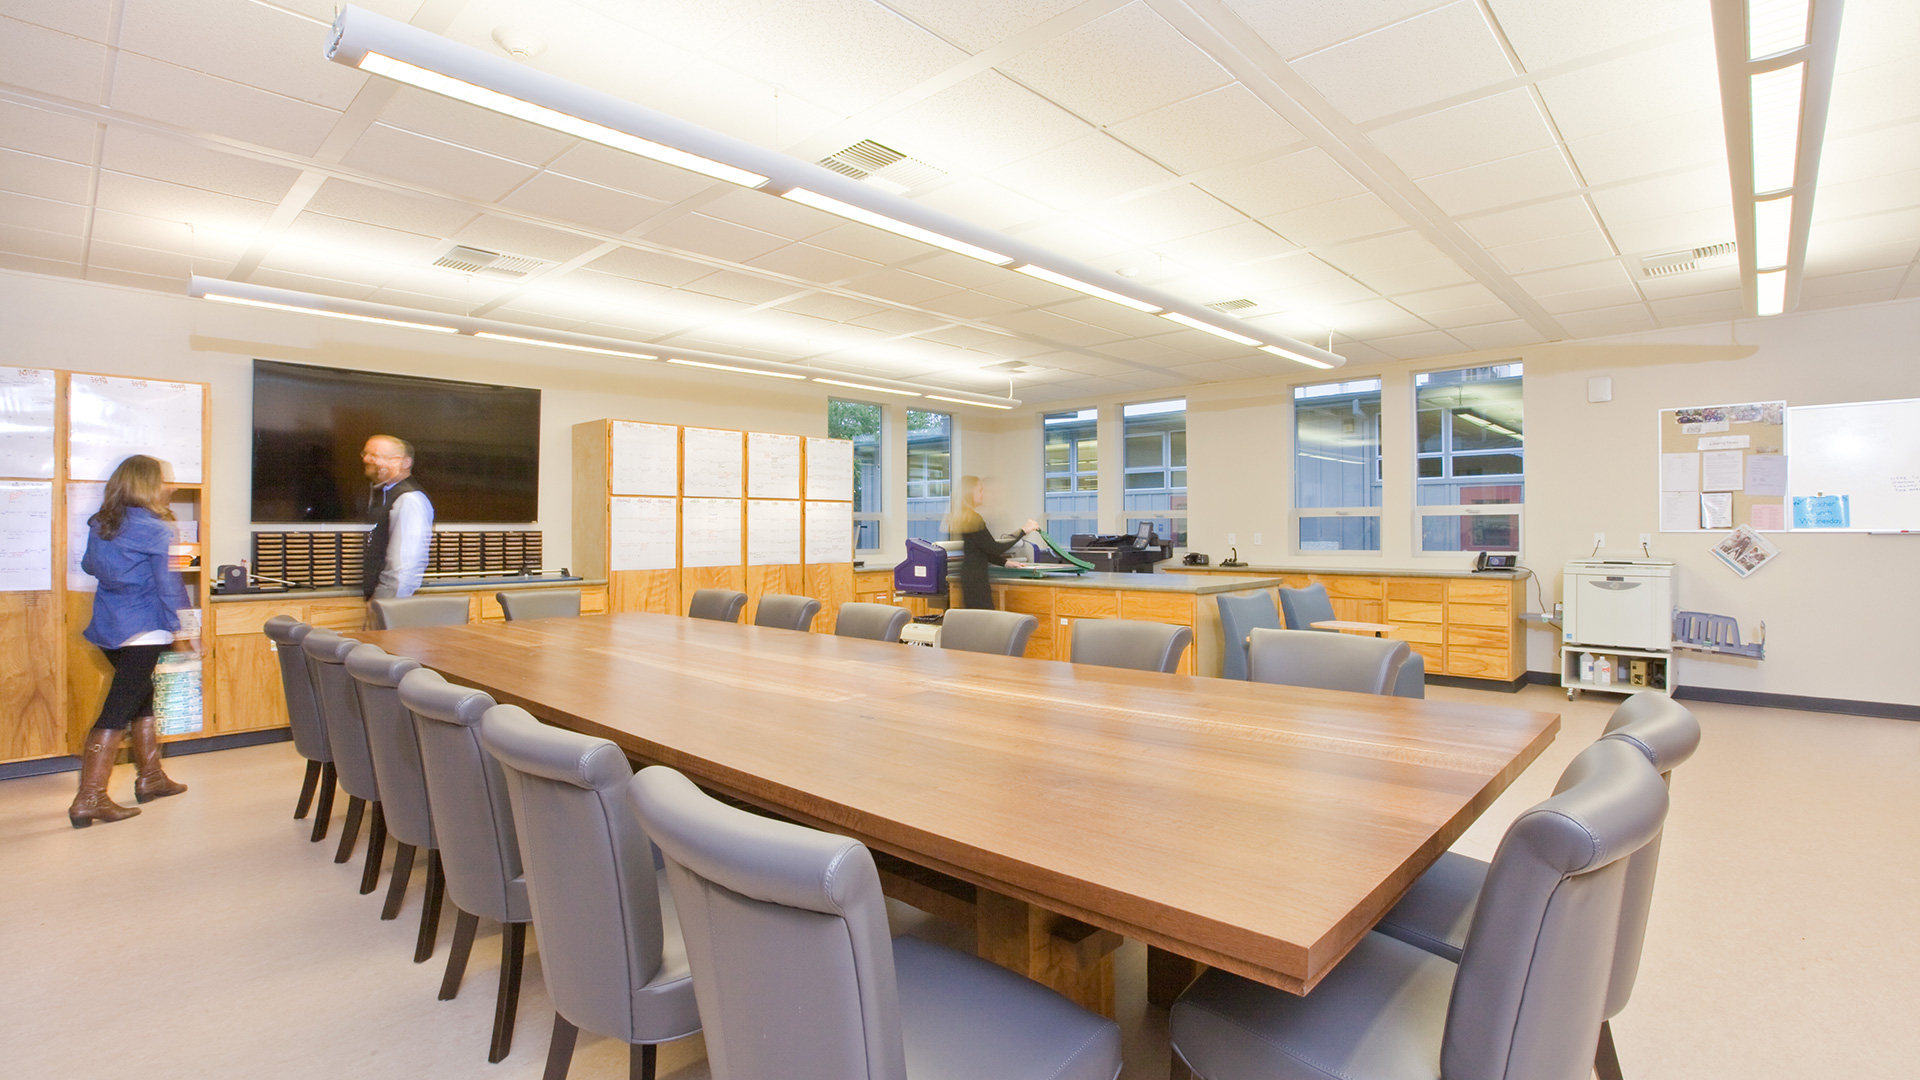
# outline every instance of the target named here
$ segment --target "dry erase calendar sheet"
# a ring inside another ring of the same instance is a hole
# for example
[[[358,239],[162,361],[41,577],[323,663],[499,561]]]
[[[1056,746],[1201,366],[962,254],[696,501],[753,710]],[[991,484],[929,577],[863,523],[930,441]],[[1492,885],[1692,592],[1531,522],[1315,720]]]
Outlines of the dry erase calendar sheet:
[[[802,562],[801,502],[788,500],[755,500],[747,502],[747,565],[796,565]]]
[[[1789,411],[1784,401],[1670,408],[1659,410],[1659,482],[1658,523],[1660,532],[1721,531],[1744,525],[1755,531],[1777,531],[1786,529],[1784,498],[1788,461],[1786,452]]]
[[[806,499],[813,500],[851,501],[853,497],[853,446],[850,440],[808,438],[807,443],[807,470]]]
[[[679,432],[676,426],[615,421],[611,425],[610,448],[610,473],[611,495],[674,496],[679,493]]]
[[[27,368],[0,368],[0,477],[51,478],[54,473],[55,439],[55,380],[53,371]]]
[[[81,568],[89,534],[88,520],[100,509],[104,492],[104,483],[68,482],[66,498],[67,572],[69,590],[91,592],[96,590],[96,580]]]
[[[676,569],[678,563],[677,533],[678,519],[677,499],[669,497],[612,497],[609,506],[609,568],[613,571]]]
[[[681,567],[739,566],[742,560],[742,499],[687,498],[682,500],[682,538]]]
[[[805,504],[805,563],[812,564],[850,563],[853,558],[853,529],[852,506],[851,502],[820,502],[810,501]]]
[[[52,482],[4,481],[0,483],[0,592],[51,591],[53,556],[53,486]]]
[[[119,463],[132,454],[145,454],[169,463],[174,483],[197,484],[203,481],[202,440],[202,389],[201,385],[107,376],[73,374],[69,391],[69,479],[106,481]]]
[[[799,499],[801,492],[801,438],[797,436],[749,432],[747,436],[747,493],[750,498],[767,499]]]
[[[687,427],[683,429],[684,470],[681,492],[682,496],[725,498],[737,499],[743,495],[743,433],[739,431]]]

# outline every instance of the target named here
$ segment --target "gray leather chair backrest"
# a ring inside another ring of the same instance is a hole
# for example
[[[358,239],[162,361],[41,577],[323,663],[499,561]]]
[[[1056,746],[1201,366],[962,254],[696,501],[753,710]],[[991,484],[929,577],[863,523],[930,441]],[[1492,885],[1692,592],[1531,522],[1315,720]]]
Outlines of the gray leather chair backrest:
[[[418,595],[402,598],[375,598],[370,600],[371,628],[377,630],[465,624],[468,620],[469,600],[464,594]]]
[[[688,617],[738,623],[747,599],[745,594],[739,591],[718,589],[700,589],[695,592],[689,603]]]
[[[1409,647],[1408,656],[1395,673],[1389,692],[1391,696],[1419,699],[1425,699],[1425,679],[1426,669],[1423,655]]]
[[[911,616],[911,612],[904,608],[872,603],[853,602],[841,605],[836,617],[834,636],[853,637],[895,643],[899,642],[901,633]]]
[[[502,591],[495,594],[507,621],[511,621],[555,617],[578,617],[581,612],[581,590],[576,588]]]
[[[515,705],[497,705],[487,711],[480,726],[483,744],[504,768],[521,843],[544,979],[557,1012],[581,1028],[630,1042],[639,1041],[635,990],[648,984],[661,968],[663,939],[659,895],[651,842],[627,803],[626,789],[634,771],[621,750],[612,742],[545,725]]]
[[[810,630],[813,620],[820,610],[820,601],[808,597],[774,594],[761,596],[753,622],[757,626],[802,631]]]
[[[1508,829],[1488,870],[1452,990],[1441,1056],[1442,1076],[1542,1080],[1583,1080],[1590,1076],[1610,974],[1627,868],[1626,859],[1659,832],[1667,809],[1667,789],[1643,755],[1620,740],[1603,739],[1578,754],[1562,779],[1560,793],[1520,815]]]
[[[1072,663],[1166,673],[1174,672],[1193,637],[1191,627],[1149,622],[1113,619],[1081,619],[1072,627],[1071,658]]]
[[[654,765],[634,776],[630,787],[633,809],[662,851],[687,950],[714,1076],[740,1080],[906,1080],[905,1058],[892,946],[877,872],[868,849],[854,840],[755,815],[718,803],[673,769]]]
[[[326,726],[340,788],[350,796],[372,801],[380,800],[376,771],[369,747],[366,729],[353,679],[344,666],[346,655],[361,643],[324,629],[314,629],[304,639],[301,646],[308,660],[317,704]]]
[[[377,645],[361,644],[347,653],[346,667],[355,684],[379,788],[384,817],[389,830],[399,842],[426,849],[436,848],[426,786],[414,721],[399,698],[398,684],[405,675],[421,666],[410,658],[391,655]]]
[[[1222,595],[1216,597],[1224,642],[1222,657],[1222,677],[1243,680],[1249,678],[1247,637],[1255,628],[1278,629],[1284,628],[1273,596],[1264,590],[1254,595],[1241,597]]]
[[[319,711],[308,661],[301,644],[314,627],[288,615],[275,615],[265,621],[263,631],[274,645],[280,669],[286,707],[296,751],[305,759],[322,763],[333,761],[324,719]]]
[[[943,615],[940,642],[941,648],[1014,656],[1021,655],[1038,625],[1037,618],[1033,615],[983,609],[951,609]]]
[[[1282,587],[1277,590],[1281,611],[1285,619],[1286,628],[1297,630],[1310,630],[1312,622],[1332,620],[1336,617],[1324,585],[1316,583],[1298,589]]]
[[[421,667],[403,677],[398,688],[403,703],[414,718],[449,898],[462,911],[501,922],[525,922],[530,916],[520,852],[503,770],[480,744],[478,725],[485,711],[496,703],[486,693],[446,682],[437,672]]]
[[[1633,696],[1616,709],[1607,726],[1604,738],[1625,742],[1640,750],[1670,784],[1672,770],[1690,758],[1700,743],[1700,725],[1687,708],[1661,693],[1643,692]],[[1618,1014],[1630,1000],[1643,949],[1663,833],[1657,835],[1630,858],[1610,984],[1603,1016],[1609,1019]]]
[[[1251,681],[1386,695],[1411,649],[1402,641],[1298,630],[1277,630],[1258,628],[1250,633],[1249,665]]]

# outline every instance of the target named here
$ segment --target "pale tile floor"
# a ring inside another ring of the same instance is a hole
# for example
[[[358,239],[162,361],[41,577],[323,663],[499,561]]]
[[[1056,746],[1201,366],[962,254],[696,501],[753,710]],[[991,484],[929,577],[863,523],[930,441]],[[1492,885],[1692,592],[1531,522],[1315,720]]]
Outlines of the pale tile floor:
[[[484,1063],[498,957],[498,932],[480,938],[459,999],[435,1000],[452,919],[431,962],[409,962],[420,899],[417,883],[399,920],[377,921],[381,893],[357,895],[360,858],[341,866],[289,816],[302,766],[288,743],[173,759],[169,769],[194,789],[127,822],[74,832],[63,818],[73,774],[0,782],[0,1077],[14,1079],[226,1077],[516,1080],[540,1076],[551,1018],[536,954],[529,957],[513,1053],[499,1066]],[[1694,703],[1706,729],[1702,752],[1675,777],[1674,800],[1640,984],[1616,1030],[1629,1080],[1681,1080],[1913,1076],[1920,1057],[1920,946],[1912,907],[1920,860],[1920,724]],[[1615,699],[1603,696],[1568,704],[1557,690],[1537,686],[1514,696],[1435,688],[1431,696],[1563,712],[1561,737],[1458,845],[1488,855],[1506,821],[1548,792],[1565,762],[1597,734]],[[1119,957],[1131,1080],[1166,1076],[1165,1016],[1142,1001],[1143,952],[1132,944]],[[625,1077],[626,1047],[583,1035],[572,1074],[578,1080]],[[662,1078],[704,1080],[709,1073],[698,1038],[663,1048]],[[902,910],[898,922],[934,937],[952,932]],[[130,794],[130,772],[117,771],[115,791]]]

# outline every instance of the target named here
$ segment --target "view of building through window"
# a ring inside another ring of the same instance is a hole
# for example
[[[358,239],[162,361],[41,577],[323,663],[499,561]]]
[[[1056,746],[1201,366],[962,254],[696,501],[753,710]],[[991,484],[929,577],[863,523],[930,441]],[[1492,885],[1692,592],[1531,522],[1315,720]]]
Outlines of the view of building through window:
[[[882,408],[876,404],[830,399],[828,406],[828,437],[849,440],[853,442],[855,547],[859,550],[874,550],[880,547],[880,525],[884,487],[880,448]]]
[[[947,539],[945,519],[951,507],[952,487],[952,420],[949,414],[917,410],[907,410],[907,533],[909,537],[935,541]]]
[[[1416,433],[1416,497],[1421,551],[1519,551],[1524,485],[1522,402],[1522,363],[1505,364],[1415,375]]]
[[[1059,543],[1066,544],[1073,534],[1098,532],[1098,482],[1097,409],[1088,408],[1070,412],[1048,414],[1043,417],[1044,442],[1043,453],[1044,491],[1043,526]]]
[[[1295,541],[1298,551],[1380,551],[1380,512],[1382,488],[1380,445],[1381,379],[1369,379],[1295,387],[1294,496]]]
[[[1185,547],[1187,535],[1186,399],[1164,401],[1123,406],[1124,480],[1124,504],[1127,531],[1136,532],[1142,522],[1151,522],[1157,539],[1171,539],[1176,546]]]

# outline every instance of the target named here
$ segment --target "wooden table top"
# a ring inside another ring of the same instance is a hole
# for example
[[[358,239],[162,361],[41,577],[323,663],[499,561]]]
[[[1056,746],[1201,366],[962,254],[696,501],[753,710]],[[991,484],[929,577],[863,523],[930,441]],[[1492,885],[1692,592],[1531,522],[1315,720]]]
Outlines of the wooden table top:
[[[1370,633],[1379,636],[1399,629],[1394,625],[1362,621],[1333,619],[1311,622],[1310,626],[1314,629]]]
[[[637,758],[677,767],[705,785],[994,890],[1296,993],[1310,989],[1557,734],[1557,714],[1305,689],[939,650],[658,615],[632,614],[354,633],[562,726],[612,739]]]

